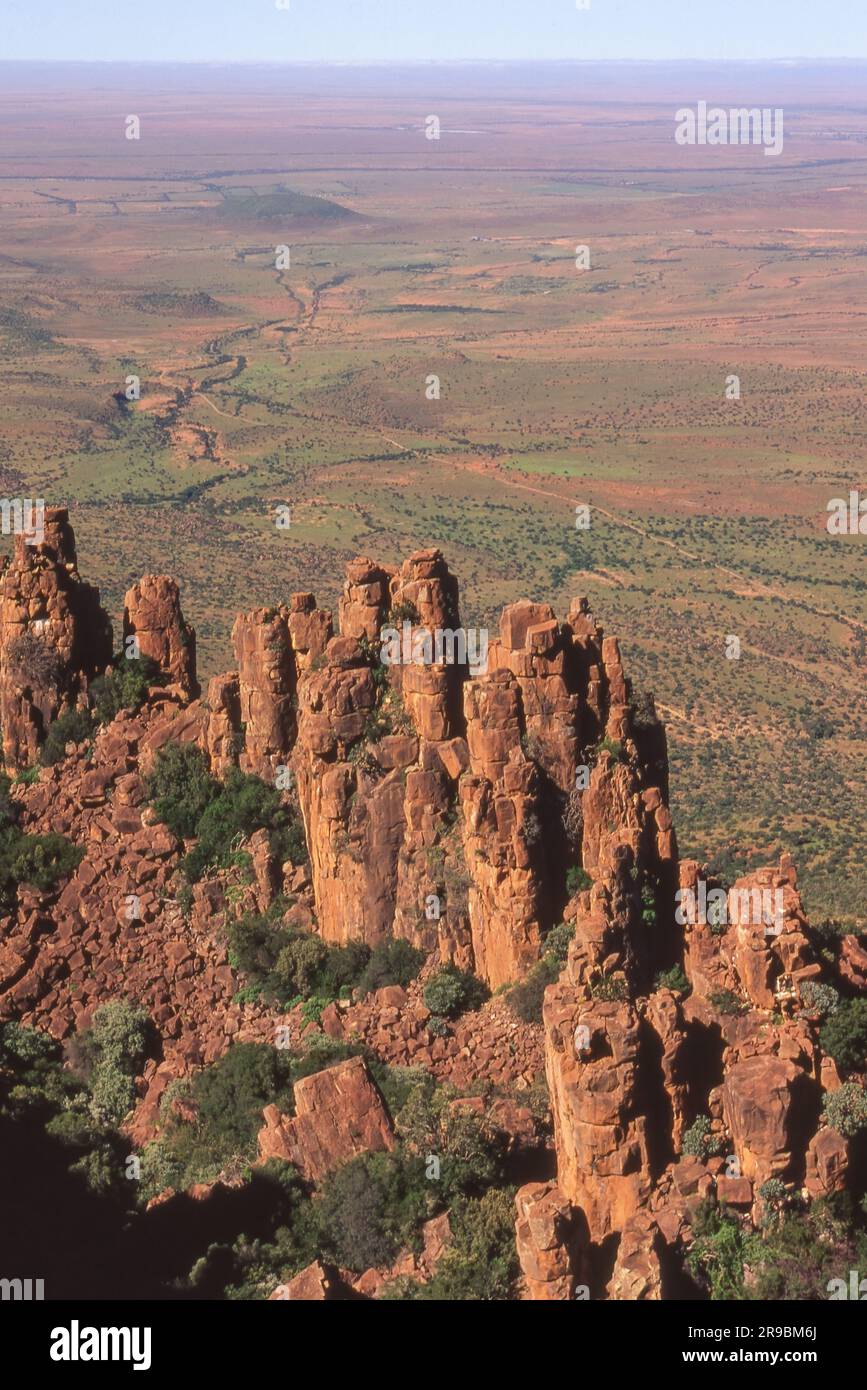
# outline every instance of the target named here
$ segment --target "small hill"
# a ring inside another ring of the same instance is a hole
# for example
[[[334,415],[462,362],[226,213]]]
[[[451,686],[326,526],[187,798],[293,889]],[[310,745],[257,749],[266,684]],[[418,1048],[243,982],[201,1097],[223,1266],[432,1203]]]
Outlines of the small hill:
[[[353,219],[358,215],[342,205],[324,197],[307,195],[287,188],[279,188],[269,193],[242,193],[225,192],[223,207],[219,210],[222,216],[233,222],[257,222],[284,221],[289,218],[332,222]]]
[[[133,302],[135,307],[142,312],[188,318],[220,316],[226,308],[205,291],[188,292],[162,292],[156,291],[140,295]]]

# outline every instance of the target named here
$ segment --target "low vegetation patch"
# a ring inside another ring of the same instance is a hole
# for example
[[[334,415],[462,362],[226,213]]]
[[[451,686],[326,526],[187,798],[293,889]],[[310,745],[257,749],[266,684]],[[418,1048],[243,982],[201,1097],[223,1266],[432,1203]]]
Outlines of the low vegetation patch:
[[[18,807],[11,794],[12,782],[6,774],[0,774],[0,908],[8,911],[14,907],[18,885],[28,885],[42,892],[50,892],[62,881],[74,872],[84,855],[84,849],[68,841],[60,834],[55,832],[39,835],[28,834],[21,831],[17,824]]]
[[[711,992],[707,999],[710,1004],[718,1013],[726,1015],[742,1015],[749,1011],[749,1004],[738,996],[735,992],[726,989]]]
[[[654,989],[667,989],[687,996],[691,991],[691,985],[681,965],[678,964],[665,971],[658,972],[654,981]]]
[[[164,679],[156,664],[147,658],[128,660],[122,654],[114,658],[113,670],[95,679],[90,685],[87,706],[66,711],[49,725],[40,753],[39,761],[44,766],[53,766],[64,759],[67,745],[90,742],[100,726],[109,723],[123,710],[137,710],[145,703],[150,686],[162,684]]]
[[[541,1023],[545,989],[559,979],[563,964],[567,956],[569,943],[574,935],[574,926],[562,923],[550,930],[544,942],[544,954],[525,979],[505,992],[505,998],[508,1006],[520,1020],[526,1023]]]
[[[593,882],[591,876],[582,867],[574,866],[568,870],[566,878],[566,887],[568,895],[572,898],[575,894],[591,889]]]
[[[424,989],[424,1004],[434,1016],[451,1019],[481,1006],[489,994],[487,989],[474,975],[459,970],[453,966],[447,965],[430,977]]]
[[[842,1001],[826,1018],[819,1031],[819,1041],[824,1052],[830,1055],[843,1071],[862,1071],[867,1069],[867,999],[859,998]]]
[[[211,775],[206,755],[193,744],[172,744],[160,751],[145,787],[159,817],[179,838],[198,840],[180,867],[189,881],[194,883],[215,867],[228,867],[244,842],[257,830],[269,831],[271,853],[279,860],[302,865],[308,858],[300,816],[281,797],[280,792],[257,777],[231,767],[222,783]]]
[[[397,1140],[394,1152],[360,1155],[341,1166],[320,1183],[313,1199],[289,1166],[273,1162],[256,1169],[253,1181],[269,1193],[274,1231],[265,1239],[240,1235],[228,1245],[212,1246],[191,1272],[189,1284],[201,1296],[255,1299],[266,1298],[276,1286],[318,1259],[358,1273],[372,1267],[386,1268],[403,1249],[420,1250],[423,1223],[448,1209],[452,1239],[429,1291],[408,1278],[395,1279],[381,1296],[388,1300],[498,1300],[513,1297],[518,1270],[514,1239],[514,1192],[503,1184],[503,1140],[447,1088],[437,1086],[426,1072],[378,1066],[372,1068],[395,1124]],[[330,1050],[332,1061],[348,1049],[323,1038],[314,1060],[316,1070],[322,1063],[322,1048]],[[288,1066],[295,1076],[295,1059]]]
[[[46,1034],[11,1022],[0,1025],[0,1120],[3,1124],[7,1159],[13,1136],[19,1140],[15,1151],[20,1153],[20,1138],[25,1137],[31,1179],[36,1169],[45,1174],[50,1172],[56,1181],[68,1181],[80,1197],[86,1189],[120,1207],[130,1204],[134,1191],[123,1175],[129,1144],[106,1118],[83,1077],[64,1065],[63,1048]]]
[[[689,1272],[710,1300],[801,1301],[828,1300],[834,1288],[833,1280],[847,1280],[849,1270],[867,1268],[867,1222],[849,1194],[817,1201],[807,1210],[784,1211],[778,1197],[770,1196],[768,1217],[761,1231],[752,1231],[733,1215],[708,1200],[700,1205],[693,1219],[694,1239],[685,1263]]]
[[[284,927],[281,920],[287,904],[278,901],[267,914],[247,914],[227,927],[231,964],[245,976],[248,987],[254,987],[265,1000],[285,1006],[293,1003],[315,999],[322,1005],[341,997],[361,997],[387,985],[407,986],[418,973],[425,960],[425,954],[401,939],[389,940],[372,949],[363,942],[351,942],[344,946],[330,945],[313,933]]]
[[[142,1070],[153,1036],[149,1018],[145,1012],[126,1001],[112,1001],[95,1010],[91,1028],[77,1035],[71,1050],[72,1062],[90,1088],[93,1108],[100,1118],[115,1125],[120,1124],[135,1103],[135,1078]]]
[[[867,1130],[867,1092],[862,1085],[852,1082],[842,1084],[837,1090],[825,1094],[823,1102],[823,1117],[826,1122],[845,1138],[853,1138]]]
[[[684,1132],[682,1144],[682,1153],[705,1160],[722,1152],[725,1145],[722,1136],[717,1135],[712,1132],[710,1118],[706,1115],[699,1115],[688,1129]]]

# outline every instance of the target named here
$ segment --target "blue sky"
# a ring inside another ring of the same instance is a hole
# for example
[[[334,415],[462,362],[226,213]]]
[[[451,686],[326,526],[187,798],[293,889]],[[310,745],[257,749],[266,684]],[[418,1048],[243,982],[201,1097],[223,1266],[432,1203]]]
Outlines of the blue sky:
[[[577,10],[575,0],[135,0],[0,0],[0,58],[50,60],[299,61],[362,61],[510,59],[756,59],[782,57],[867,57],[867,0],[591,0],[590,11]]]

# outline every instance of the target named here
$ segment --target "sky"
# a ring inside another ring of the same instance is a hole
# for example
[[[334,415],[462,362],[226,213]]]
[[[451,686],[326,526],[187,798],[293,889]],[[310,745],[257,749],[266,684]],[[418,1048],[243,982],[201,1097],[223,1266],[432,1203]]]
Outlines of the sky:
[[[238,62],[365,62],[581,59],[737,59],[867,57],[867,0],[589,0],[590,9],[578,8],[586,0],[135,0],[0,0],[0,59],[22,60]]]

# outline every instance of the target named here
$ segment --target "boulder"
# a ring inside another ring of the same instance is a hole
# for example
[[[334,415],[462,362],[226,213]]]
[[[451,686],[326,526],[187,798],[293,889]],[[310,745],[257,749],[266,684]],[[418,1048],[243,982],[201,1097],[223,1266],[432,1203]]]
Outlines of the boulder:
[[[293,1164],[306,1181],[317,1182],[335,1168],[362,1153],[391,1150],[394,1146],[394,1131],[381,1096],[362,1058],[356,1057],[300,1080],[294,1087],[296,1116],[288,1117],[271,1104],[263,1112],[265,1123],[258,1137],[259,1162],[277,1158]]]
[[[315,1261],[288,1281],[278,1286],[269,1297],[269,1301],[333,1301],[338,1294],[339,1282],[333,1271],[319,1261]]]
[[[554,1182],[528,1184],[519,1189],[515,1199],[517,1208],[516,1241],[517,1251],[529,1299],[536,1301],[559,1301],[572,1299],[575,1287],[574,1263],[576,1256],[570,1247],[575,1238],[575,1214],[569,1202]]]
[[[769,1055],[758,1055],[737,1060],[727,1073],[722,1090],[724,1117],[743,1176],[752,1179],[757,1190],[767,1179],[790,1177],[793,1160],[793,1143],[807,1110],[810,1087],[806,1073],[792,1061]]]

